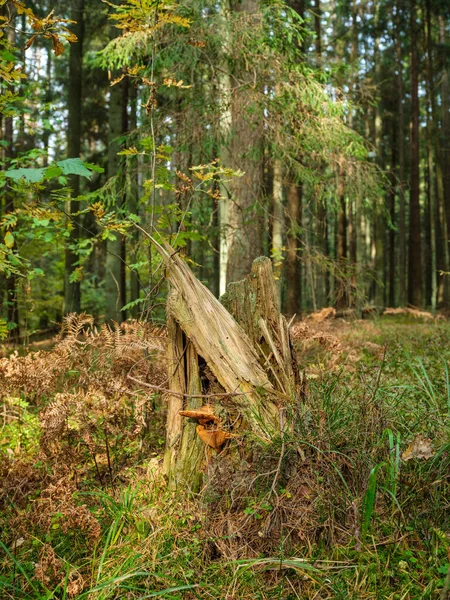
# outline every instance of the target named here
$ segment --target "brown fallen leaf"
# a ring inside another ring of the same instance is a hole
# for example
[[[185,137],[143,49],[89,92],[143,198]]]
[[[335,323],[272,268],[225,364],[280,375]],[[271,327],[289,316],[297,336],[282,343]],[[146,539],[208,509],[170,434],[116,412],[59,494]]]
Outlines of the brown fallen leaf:
[[[401,458],[406,461],[413,459],[428,459],[433,457],[435,453],[433,449],[432,443],[430,439],[418,434],[413,441],[403,453]]]
[[[179,411],[180,416],[191,418],[197,420],[201,425],[205,425],[209,423],[219,423],[219,418],[215,415],[214,415],[212,407],[208,405],[205,405],[198,409]]]
[[[218,451],[219,451],[226,441],[228,439],[233,438],[232,434],[226,432],[221,430],[206,430],[203,425],[198,425],[196,428],[197,433],[202,440],[208,445]]]

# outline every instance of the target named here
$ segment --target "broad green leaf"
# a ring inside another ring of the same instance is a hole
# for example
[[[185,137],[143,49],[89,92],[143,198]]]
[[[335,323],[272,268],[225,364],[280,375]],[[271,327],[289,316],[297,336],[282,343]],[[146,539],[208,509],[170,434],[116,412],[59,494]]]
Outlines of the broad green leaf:
[[[88,169],[80,158],[70,158],[65,160],[57,162],[58,167],[60,167],[64,175],[77,175],[85,177],[90,178],[92,174],[92,170]]]
[[[50,179],[54,177],[58,177],[61,175],[62,171],[61,167],[55,166],[51,166],[46,169],[45,174],[45,178],[46,180]]]
[[[6,171],[5,174],[6,177],[11,178],[17,180],[24,178],[27,183],[38,183],[44,178],[45,168],[20,168]]]
[[[16,61],[16,57],[10,52],[6,50],[2,50],[4,51],[0,52],[0,57],[4,60],[8,62],[14,62]],[[1,0],[0,2],[0,6],[6,3],[7,0]]]
[[[9,231],[5,234],[4,242],[7,247],[7,248],[11,248],[14,246],[15,240],[13,234]]]

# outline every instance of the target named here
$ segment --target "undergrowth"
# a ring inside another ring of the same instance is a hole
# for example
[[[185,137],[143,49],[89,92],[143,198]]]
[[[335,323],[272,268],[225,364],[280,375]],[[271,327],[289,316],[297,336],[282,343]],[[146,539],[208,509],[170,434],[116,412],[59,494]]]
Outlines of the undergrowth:
[[[164,439],[164,398],[143,391],[136,380],[165,387],[164,331],[137,324],[96,330],[88,317],[71,317],[51,351],[0,359],[2,418],[0,438],[0,529],[0,598],[29,599],[84,598],[94,600],[119,598],[310,599],[414,599],[440,598],[450,562],[450,430],[449,323],[400,322],[392,317],[362,324],[296,328],[300,363],[306,367],[306,384],[299,402],[286,413],[287,427],[266,446],[236,438],[228,442],[238,460],[231,473],[222,455],[208,455],[207,485],[198,496],[169,491],[160,470]]]

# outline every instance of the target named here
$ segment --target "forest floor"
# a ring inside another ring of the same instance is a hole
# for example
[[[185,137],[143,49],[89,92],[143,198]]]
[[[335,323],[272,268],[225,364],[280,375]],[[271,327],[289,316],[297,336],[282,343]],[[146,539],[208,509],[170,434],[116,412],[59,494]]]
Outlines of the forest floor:
[[[84,598],[94,600],[162,597],[176,599],[404,599],[439,598],[450,563],[450,372],[450,321],[401,315],[359,321],[327,320],[320,323],[309,320],[293,325],[300,364],[306,373],[302,399],[290,416],[294,434],[283,444],[275,442],[246,456],[247,481],[218,495],[208,490],[191,496],[168,490],[160,471],[164,446],[164,400],[155,395],[150,398],[130,386],[125,377],[144,349],[145,363],[140,360],[136,377],[164,385],[164,332],[154,330],[140,338],[138,326],[123,329],[121,337],[103,329],[82,345],[77,342],[83,324],[73,322],[51,350],[0,359],[1,418],[0,427],[0,599]],[[272,466],[280,461],[283,467],[275,489]],[[220,455],[209,456],[209,462],[220,466]]]

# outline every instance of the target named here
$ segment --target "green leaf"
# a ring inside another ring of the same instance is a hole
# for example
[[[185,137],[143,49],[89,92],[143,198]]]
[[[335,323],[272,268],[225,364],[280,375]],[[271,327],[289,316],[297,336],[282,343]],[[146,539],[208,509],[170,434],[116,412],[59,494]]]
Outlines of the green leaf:
[[[90,170],[97,173],[102,173],[104,172],[104,168],[92,163],[84,162],[84,166]]]
[[[44,177],[45,169],[43,168],[35,169],[37,168],[20,168],[6,171],[5,174],[6,177],[17,180],[24,178],[27,183],[37,183],[41,181]]]
[[[56,166],[51,166],[46,169],[45,174],[45,178],[46,180],[50,179],[54,177],[58,177],[62,174],[62,170],[60,167]]]
[[[139,298],[130,302],[124,306],[122,308],[123,311],[127,311],[145,302],[146,300],[146,298]]]
[[[64,175],[78,175],[83,177],[90,178],[92,174],[92,170],[88,169],[80,158],[70,158],[65,160],[57,162],[58,167],[60,167]]]
[[[14,246],[15,240],[13,234],[9,231],[5,234],[4,242],[7,247],[7,248],[11,248]]]
[[[16,61],[16,57],[10,52],[6,50],[2,50],[4,51],[0,52],[0,57],[7,62],[14,62]],[[6,3],[6,0],[1,2],[0,1],[0,5],[2,5]]]

